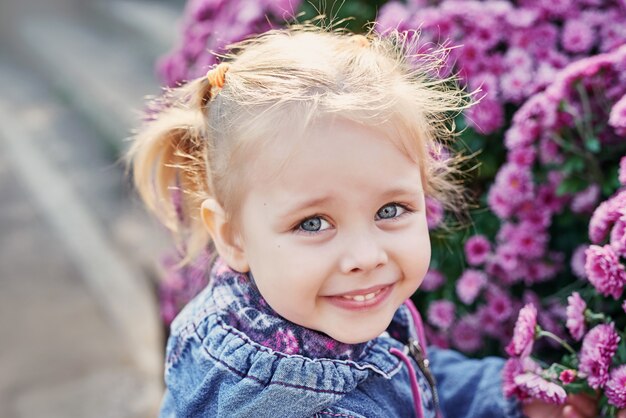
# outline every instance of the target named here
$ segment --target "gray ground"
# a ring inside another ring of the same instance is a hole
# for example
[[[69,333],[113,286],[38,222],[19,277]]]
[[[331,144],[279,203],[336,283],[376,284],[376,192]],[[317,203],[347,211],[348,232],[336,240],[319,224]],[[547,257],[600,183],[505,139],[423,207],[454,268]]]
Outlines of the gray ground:
[[[144,0],[91,2],[14,0],[0,4],[0,250],[0,418],[61,417],[155,417],[162,390],[163,331],[158,317],[154,288],[160,276],[155,260],[169,244],[166,235],[143,211],[127,182],[118,159],[128,144],[124,141],[133,126],[144,95],[159,93],[152,69],[154,59],[172,44],[182,4]]]

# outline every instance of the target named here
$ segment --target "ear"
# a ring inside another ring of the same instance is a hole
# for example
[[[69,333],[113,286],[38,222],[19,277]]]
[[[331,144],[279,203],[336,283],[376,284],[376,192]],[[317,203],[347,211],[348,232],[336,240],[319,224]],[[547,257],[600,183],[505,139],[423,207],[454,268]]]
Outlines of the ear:
[[[234,236],[234,229],[231,224],[226,221],[225,212],[219,203],[213,198],[209,198],[202,203],[201,210],[201,215],[203,222],[209,233],[218,253],[231,268],[242,273],[249,271],[249,267],[241,241],[240,236]]]

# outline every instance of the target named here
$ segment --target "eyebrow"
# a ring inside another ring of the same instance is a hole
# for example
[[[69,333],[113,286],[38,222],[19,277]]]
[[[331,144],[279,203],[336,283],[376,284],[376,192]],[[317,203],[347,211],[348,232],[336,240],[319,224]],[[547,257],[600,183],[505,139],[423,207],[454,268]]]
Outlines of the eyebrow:
[[[296,204],[283,213],[283,216],[287,216],[291,214],[299,212],[307,208],[322,205],[333,199],[331,196],[324,196],[322,197],[317,197],[300,202]],[[381,198],[388,198],[392,196],[407,196],[416,197],[420,196],[423,192],[422,188],[409,189],[402,187],[397,187],[388,190],[381,194]]]

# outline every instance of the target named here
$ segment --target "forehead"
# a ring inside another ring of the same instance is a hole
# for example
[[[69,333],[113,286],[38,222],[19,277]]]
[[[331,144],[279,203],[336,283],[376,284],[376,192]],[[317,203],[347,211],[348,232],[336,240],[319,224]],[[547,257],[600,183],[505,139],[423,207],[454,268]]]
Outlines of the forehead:
[[[419,166],[415,159],[405,153],[399,144],[393,141],[383,127],[376,127],[341,118],[324,117],[317,120],[299,135],[284,132],[255,157],[255,163],[250,172],[251,188],[282,200],[289,200],[292,195],[319,195],[338,191],[346,195],[356,195],[359,191],[378,192],[382,193],[394,188],[421,190],[421,180]]]

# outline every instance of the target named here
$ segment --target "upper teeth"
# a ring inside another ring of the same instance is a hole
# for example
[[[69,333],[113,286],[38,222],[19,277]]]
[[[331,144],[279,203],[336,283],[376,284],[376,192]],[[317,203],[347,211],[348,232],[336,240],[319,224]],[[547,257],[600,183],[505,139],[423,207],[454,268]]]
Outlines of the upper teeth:
[[[352,296],[346,295],[342,295],[343,298],[353,300],[360,302],[374,298],[376,295],[380,293],[382,289],[379,289],[378,291],[363,295],[356,295]]]

